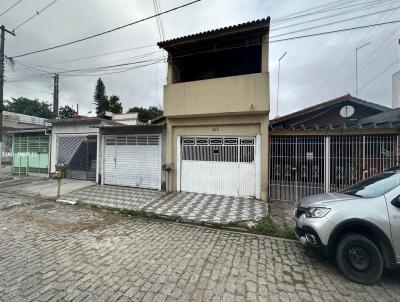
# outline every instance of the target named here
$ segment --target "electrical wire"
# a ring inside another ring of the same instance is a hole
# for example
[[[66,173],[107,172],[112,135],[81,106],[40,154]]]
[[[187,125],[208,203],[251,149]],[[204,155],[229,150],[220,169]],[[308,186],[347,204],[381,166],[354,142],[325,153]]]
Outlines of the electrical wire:
[[[373,82],[381,76],[387,71],[393,69],[391,68],[396,67],[397,57],[396,59],[383,69],[380,73],[376,74],[373,78],[363,85],[358,89],[360,91],[367,87],[367,86]]]
[[[387,12],[389,11],[393,11],[399,9],[400,9],[400,6],[397,7],[388,9],[376,12],[370,13],[363,15],[353,17],[349,18],[322,24],[323,25],[318,25],[294,31],[288,33],[284,33],[272,36],[269,38],[274,38],[291,34],[305,31],[318,28],[336,24],[344,22],[350,21],[361,18]]]
[[[21,0],[19,0],[16,2],[0,14],[0,18],[2,16],[11,10],[21,2],[23,1]]]
[[[154,15],[149,16],[133,22],[117,27],[111,29],[103,32],[88,36],[80,39],[65,43],[39,50],[33,51],[10,57],[12,59],[26,56],[51,50],[82,42],[91,39],[110,33],[131,26],[148,20],[177,10],[191,5],[201,1],[202,0],[195,0],[184,4]]]
[[[341,12],[333,14],[326,16],[321,17],[314,19],[304,21],[284,26],[278,27],[271,26],[270,32],[271,30],[271,32],[280,30],[296,26],[314,22],[339,16],[341,16],[358,12],[362,10],[368,9],[372,8],[370,7],[366,7],[362,8],[355,8],[355,9],[344,12]],[[375,5],[371,6],[373,7],[377,6],[381,6],[382,4],[377,5],[376,3]]]
[[[400,20],[393,20],[391,21],[383,22],[354,27],[345,28],[334,30],[322,32],[320,32],[304,35],[285,38],[273,40],[268,42],[269,43],[273,43],[287,41],[296,40],[296,39],[313,37],[322,35],[329,34],[344,32],[352,30],[356,30],[360,29],[369,28],[373,27],[386,25],[399,23],[400,21]]]
[[[310,98],[309,97],[305,103],[306,107],[313,99],[316,96],[334,79],[337,73],[335,72],[334,71],[333,75],[329,76],[328,77],[324,83],[320,86]],[[349,59],[354,51],[353,49],[339,64],[336,64],[336,68],[334,69],[338,70]],[[330,62],[334,62],[334,58],[336,55],[335,53],[330,60],[329,60],[324,69],[323,68],[318,76],[318,78],[323,75],[323,71],[332,63]],[[358,45],[368,37],[371,32],[371,30],[374,28],[370,28],[368,32],[363,38],[358,41],[356,45]],[[345,43],[350,37],[351,33],[349,33],[349,34],[346,38],[342,43],[340,47],[337,48],[338,51]],[[385,13],[381,16],[380,16],[376,22],[377,23],[381,20],[386,13]],[[387,8],[391,8],[394,3],[393,1],[390,6]],[[360,24],[361,18],[357,24],[358,26],[359,22]],[[329,87],[330,89],[330,84]]]
[[[27,23],[34,18],[40,15],[40,13],[41,13],[46,10],[58,1],[59,0],[53,0],[53,1],[38,11],[36,11],[36,13],[15,27],[12,31],[14,32],[21,27]]]
[[[97,55],[87,56],[70,59],[60,61],[52,62],[47,64],[39,65],[35,65],[38,67],[44,67],[56,65],[73,62],[85,60],[95,58],[121,53],[146,48],[152,47],[156,47],[156,43],[152,44],[151,44],[133,48],[124,49],[105,53],[102,53]]]
[[[282,19],[284,20],[275,19],[275,23],[274,21],[273,24],[277,23],[280,24],[288,22],[290,22],[297,19],[302,18],[308,17],[313,15],[320,14],[337,10],[342,10],[348,8],[357,6],[361,6],[360,9],[363,8],[368,8],[368,5],[370,5],[374,3],[379,4],[379,3],[384,4],[394,0],[388,0],[384,1],[380,0],[373,0],[375,1],[364,2],[356,4],[354,4],[346,6],[340,6],[340,4],[344,2],[343,1],[339,1],[335,3],[331,3],[330,7],[315,11],[311,11],[305,14],[296,15],[296,16],[290,18]]]
[[[316,33],[305,35],[292,37],[281,39],[279,39],[267,42],[268,43],[273,43],[285,41],[311,37],[318,36],[326,34],[330,34],[347,31],[368,28],[390,24],[399,23],[400,21],[400,20],[393,20],[393,21],[371,24],[361,26],[346,28],[330,31]],[[66,73],[76,71],[81,71],[94,70],[114,67],[121,66],[129,65],[133,64],[137,64],[137,62],[129,62],[131,63],[118,64],[114,65],[110,65],[99,67],[95,67],[87,69],[88,68],[84,69],[70,70],[63,72]],[[209,51],[204,51],[202,52],[193,52],[189,54],[182,55],[173,57],[175,58],[187,56],[191,56],[197,54],[207,53]],[[220,49],[221,51],[223,50],[243,47],[247,47],[250,45],[242,45],[240,46]]]

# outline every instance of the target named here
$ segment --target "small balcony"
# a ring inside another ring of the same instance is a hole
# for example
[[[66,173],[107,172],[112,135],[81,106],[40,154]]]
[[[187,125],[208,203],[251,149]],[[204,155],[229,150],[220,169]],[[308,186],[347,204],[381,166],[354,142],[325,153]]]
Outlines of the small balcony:
[[[240,75],[187,82],[177,83],[164,86],[164,116],[169,117],[199,116],[204,115],[227,115],[238,114],[265,113],[269,113],[269,77],[268,73],[254,73],[252,74]]]

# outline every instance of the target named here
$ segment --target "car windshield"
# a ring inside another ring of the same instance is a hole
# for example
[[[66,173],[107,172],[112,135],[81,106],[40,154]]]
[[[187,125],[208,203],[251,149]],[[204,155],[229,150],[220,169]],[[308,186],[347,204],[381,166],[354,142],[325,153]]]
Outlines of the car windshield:
[[[368,178],[362,181],[355,184],[342,192],[344,194],[356,196],[364,198],[374,198],[383,195],[396,187],[400,185],[400,173],[390,172],[385,172]]]

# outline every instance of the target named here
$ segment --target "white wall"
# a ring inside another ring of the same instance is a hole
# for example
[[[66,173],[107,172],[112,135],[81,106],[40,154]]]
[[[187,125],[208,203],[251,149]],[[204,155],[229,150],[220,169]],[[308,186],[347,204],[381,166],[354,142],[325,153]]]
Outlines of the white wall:
[[[68,135],[97,135],[98,138],[99,128],[94,128],[99,126],[97,125],[84,124],[80,124],[60,125],[55,124],[52,126],[51,141],[50,166],[50,173],[55,173],[55,167],[57,160],[57,136]],[[99,139],[96,140],[98,141],[97,149],[97,172],[99,168]],[[98,177],[98,173],[96,173],[96,182]]]

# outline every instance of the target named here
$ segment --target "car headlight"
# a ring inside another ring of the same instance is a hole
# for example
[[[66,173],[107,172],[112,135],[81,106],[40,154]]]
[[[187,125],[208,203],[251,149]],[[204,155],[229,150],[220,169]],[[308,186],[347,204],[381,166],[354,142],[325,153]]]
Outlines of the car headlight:
[[[305,214],[307,218],[321,218],[327,215],[330,211],[330,209],[329,208],[319,207],[308,207]]]

